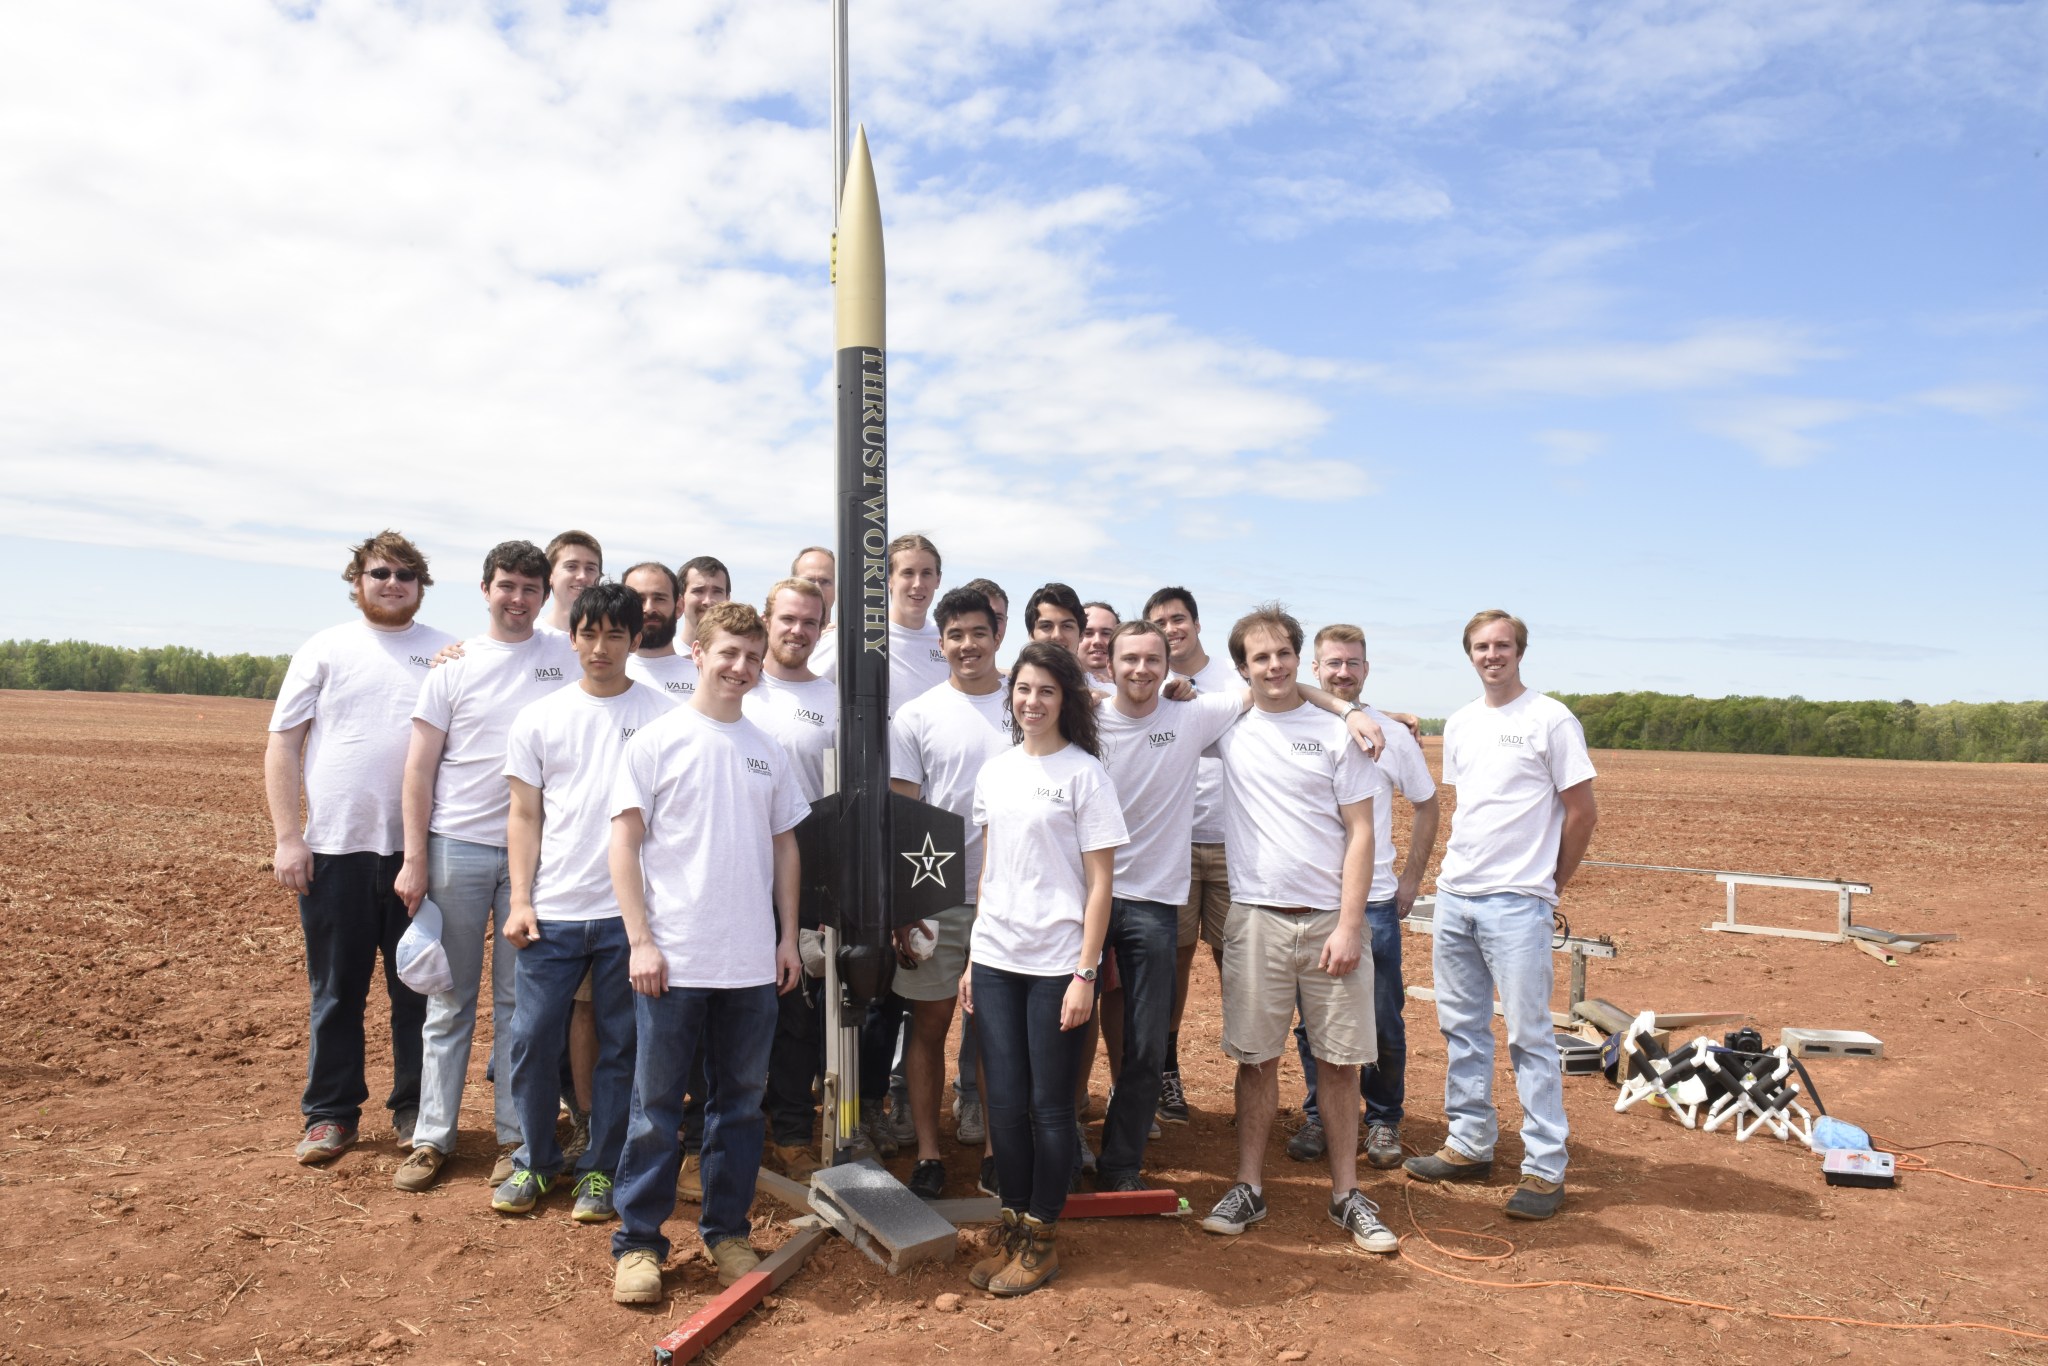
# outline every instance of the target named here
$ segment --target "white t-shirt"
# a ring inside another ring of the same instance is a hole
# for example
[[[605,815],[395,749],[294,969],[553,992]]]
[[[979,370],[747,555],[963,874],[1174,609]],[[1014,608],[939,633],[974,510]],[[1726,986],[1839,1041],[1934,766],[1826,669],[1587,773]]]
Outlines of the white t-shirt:
[[[1194,822],[1191,842],[1199,844],[1226,844],[1223,805],[1223,781],[1220,759],[1206,758],[1199,764],[1195,794]],[[1203,668],[1193,675],[1184,675],[1177,672],[1171,676],[1190,678],[1200,694],[1227,692],[1233,693],[1246,685],[1227,657],[1212,654]]]
[[[534,633],[562,639],[566,641],[571,639],[570,633],[565,629],[556,627],[545,620],[535,623]]]
[[[629,741],[612,790],[611,815],[638,808],[647,826],[641,855],[651,935],[666,960],[670,987],[739,988],[775,982],[776,919],[773,904],[773,837],[797,826],[810,813],[789,760],[775,740],[751,721],[717,722],[690,706],[677,706],[648,725]]]
[[[1119,897],[1179,906],[1186,901],[1190,880],[1189,846],[1194,822],[1197,768],[1220,764],[1201,755],[1243,712],[1242,687],[1203,694],[1191,702],[1178,702],[1161,697],[1149,717],[1128,718],[1109,701],[1095,709],[1104,764],[1119,794],[1130,838],[1117,854],[1115,889]]]
[[[900,626],[892,618],[888,625],[888,647],[890,654],[890,681],[889,706],[892,719],[906,704],[926,692],[950,682],[950,669],[940,648],[940,631],[928,618],[926,627],[914,630]],[[831,631],[822,636],[812,655],[811,667],[823,678],[836,679],[837,654],[836,641]]]
[[[442,730],[447,737],[436,776],[430,831],[444,837],[499,848],[505,847],[510,792],[504,777],[507,740],[513,720],[526,705],[581,678],[581,668],[566,636],[535,634],[515,645],[480,636],[464,642],[464,655],[433,670],[423,682],[412,716]]]
[[[1232,900],[1257,905],[1331,910],[1340,908],[1345,833],[1338,807],[1370,798],[1374,794],[1373,763],[1357,748],[1340,719],[1305,701],[1292,711],[1276,713],[1253,708],[1217,740],[1224,776],[1229,880]]]
[[[1579,721],[1560,701],[1529,689],[1503,707],[1488,707],[1483,697],[1459,709],[1446,723],[1443,752],[1443,782],[1458,789],[1452,828],[1437,881],[1438,889],[1466,897],[1515,892],[1557,904],[1555,872],[1565,814],[1559,792],[1596,777]]]
[[[1419,804],[1435,796],[1436,786],[1430,775],[1420,746],[1404,725],[1397,722],[1378,709],[1366,703],[1365,711],[1384,731],[1385,745],[1371,771],[1375,774],[1373,815],[1375,862],[1369,902],[1389,901],[1396,898],[1399,880],[1394,868],[1395,850],[1392,834],[1393,792],[1398,792],[1411,803]]]
[[[781,680],[763,671],[754,687],[743,697],[743,713],[775,738],[789,756],[806,801],[817,801],[823,794],[823,759],[825,752],[836,747],[839,708],[836,683],[820,678],[798,683]]]
[[[697,688],[698,671],[693,658],[687,651],[679,650],[674,654],[662,656],[631,655],[625,668],[629,677],[665,693],[674,702],[686,702]]]
[[[983,695],[966,694],[948,684],[930,690],[904,706],[890,724],[891,778],[918,784],[923,802],[968,818],[973,808],[975,783],[985,762],[1013,747],[1003,688]],[[978,822],[966,819],[964,859],[965,904],[975,904],[983,847]]]
[[[609,872],[610,796],[622,753],[631,735],[676,705],[658,690],[636,682],[614,698],[593,697],[578,683],[563,688],[527,706],[515,717],[509,736],[504,773],[542,790],[542,845],[532,885],[532,904],[540,920],[585,921],[620,915]]]
[[[1014,746],[984,764],[975,785],[970,826],[986,827],[990,856],[972,936],[972,961],[1013,972],[1041,976],[1070,974],[1080,965],[1086,896],[1082,854],[1125,844],[1128,838],[1118,794],[1101,762],[1071,743],[1052,755],[1037,758]]]
[[[305,840],[311,851],[333,855],[357,852],[391,855],[403,850],[402,785],[412,709],[435,655],[454,637],[415,621],[399,632],[379,631],[360,619],[316,633],[291,659],[268,729],[281,732],[311,720],[302,761],[307,813]]]

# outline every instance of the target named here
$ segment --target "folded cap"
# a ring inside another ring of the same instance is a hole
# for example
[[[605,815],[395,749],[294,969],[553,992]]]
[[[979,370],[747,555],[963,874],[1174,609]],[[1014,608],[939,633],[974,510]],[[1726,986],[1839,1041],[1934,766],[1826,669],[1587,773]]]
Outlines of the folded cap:
[[[425,996],[453,991],[454,986],[453,974],[441,940],[442,916],[437,906],[429,899],[424,898],[396,947],[397,971],[400,980],[413,990]]]

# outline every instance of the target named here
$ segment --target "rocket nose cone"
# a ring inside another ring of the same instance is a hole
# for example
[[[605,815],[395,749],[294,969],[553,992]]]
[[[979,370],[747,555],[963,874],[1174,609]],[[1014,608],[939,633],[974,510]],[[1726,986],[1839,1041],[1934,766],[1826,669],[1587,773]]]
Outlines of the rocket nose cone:
[[[863,125],[856,132],[842,193],[837,241],[836,349],[885,346],[885,274],[881,216],[869,146]]]

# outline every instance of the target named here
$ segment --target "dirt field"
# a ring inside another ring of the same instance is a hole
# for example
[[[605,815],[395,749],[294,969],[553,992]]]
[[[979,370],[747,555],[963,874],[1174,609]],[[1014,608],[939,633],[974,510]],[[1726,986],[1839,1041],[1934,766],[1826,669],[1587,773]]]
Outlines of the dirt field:
[[[0,693],[0,745],[11,780],[0,804],[0,903],[14,949],[0,988],[0,1362],[630,1362],[717,1288],[684,1222],[670,1301],[648,1314],[609,1303],[608,1230],[576,1227],[559,1201],[527,1221],[493,1215],[484,1182],[491,1155],[479,1047],[459,1157],[433,1193],[406,1197],[389,1184],[399,1157],[382,1114],[365,1115],[365,1142],[326,1171],[294,1165],[307,1009],[295,905],[271,880],[258,769],[267,704],[211,699]],[[1513,1239],[1505,1261],[1455,1262],[1411,1236],[1399,1260],[1356,1254],[1323,1217],[1324,1176],[1281,1155],[1291,1113],[1276,1134],[1266,1184],[1274,1216],[1234,1242],[1165,1218],[1067,1225],[1059,1284],[1016,1303],[969,1295],[960,1311],[938,1312],[935,1295],[965,1290],[966,1260],[893,1279],[836,1242],[710,1353],[718,1361],[1182,1361],[2048,1360],[2048,1342],[1971,1329],[1918,1332],[1785,1321],[1568,1287],[1496,1289],[1445,1279],[1614,1283],[1751,1310],[1922,1324],[1970,1320],[2048,1336],[2044,1181],[2013,1157],[1969,1145],[1929,1149],[1936,1164],[2021,1191],[1914,1174],[1896,1192],[1828,1188],[1813,1156],[1774,1141],[1692,1133],[1656,1111],[1615,1114],[1606,1082],[1568,1081],[1573,1160],[1567,1213],[1543,1226],[1498,1219],[1507,1186],[1442,1194],[1375,1173],[1365,1183],[1399,1234],[1422,1222]],[[1748,1010],[1769,1039],[1783,1025],[1867,1028],[1886,1040],[1886,1059],[1818,1064],[1814,1077],[1831,1110],[1900,1144],[1976,1138],[2048,1164],[2038,1125],[2048,1007],[2040,880],[2048,868],[2048,769],[1601,752],[1596,859],[1866,878],[1865,924],[1963,935],[1887,967],[1843,945],[1701,933],[1722,907],[1717,884],[1687,875],[1589,870],[1565,898],[1575,932],[1613,935],[1622,956],[1592,966],[1591,993],[1635,1008]],[[1234,1146],[1212,971],[1201,964],[1183,1043],[1195,1123],[1153,1145],[1150,1174],[1203,1210],[1225,1189]],[[1410,1002],[1409,1146],[1427,1152],[1441,1139],[1442,1046],[1427,1002]],[[1823,895],[1745,891],[1744,917],[1821,928],[1833,913]],[[1515,1104],[1503,1069],[1502,1181],[1519,1162]],[[1408,936],[1408,981],[1429,981],[1427,940]],[[757,1204],[757,1242],[781,1241],[783,1211]],[[954,1153],[957,1194],[971,1186],[972,1154]],[[1482,1254],[1494,1246],[1437,1234],[1444,1246]],[[1282,1103],[1300,1100],[1290,1061]]]

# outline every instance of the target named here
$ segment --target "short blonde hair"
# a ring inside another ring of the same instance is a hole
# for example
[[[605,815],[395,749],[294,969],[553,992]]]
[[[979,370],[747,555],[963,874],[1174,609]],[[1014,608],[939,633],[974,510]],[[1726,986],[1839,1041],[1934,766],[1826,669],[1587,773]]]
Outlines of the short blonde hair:
[[[1326,640],[1341,643],[1355,643],[1360,646],[1362,655],[1366,652],[1366,640],[1362,629],[1355,625],[1344,623],[1334,623],[1326,626],[1317,632],[1313,642],[1317,652]]]
[[[1518,658],[1526,652],[1528,633],[1526,625],[1521,619],[1501,609],[1486,609],[1475,614],[1466,625],[1461,642],[1465,655],[1470,656],[1470,640],[1473,633],[1482,627],[1497,621],[1506,621],[1511,623]]]
[[[772,614],[776,597],[780,592],[789,591],[815,599],[819,602],[821,623],[823,616],[823,592],[808,579],[788,577],[774,583],[768,591],[761,612],[763,619]]]
[[[759,613],[749,604],[728,600],[708,606],[699,614],[695,642],[706,646],[717,632],[721,632],[765,641],[766,631]]]

